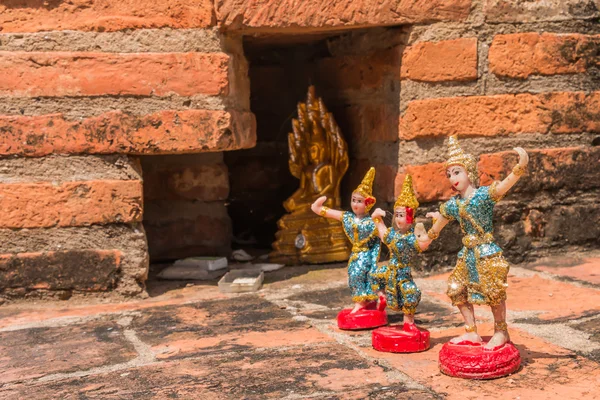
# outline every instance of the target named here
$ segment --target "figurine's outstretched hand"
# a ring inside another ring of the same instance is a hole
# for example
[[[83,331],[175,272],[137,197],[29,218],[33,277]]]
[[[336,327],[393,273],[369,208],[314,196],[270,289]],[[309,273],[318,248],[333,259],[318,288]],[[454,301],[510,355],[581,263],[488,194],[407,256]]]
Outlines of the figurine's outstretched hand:
[[[529,161],[529,157],[527,153],[524,149],[520,147],[517,147],[513,149],[519,154],[519,163],[518,163],[521,167],[525,167],[527,166]]]
[[[418,237],[426,237],[427,235],[427,233],[423,223],[418,223],[415,225],[414,234]]]
[[[338,221],[342,219],[343,213],[342,211],[334,210],[328,208],[322,205],[327,201],[327,196],[320,196],[311,206],[311,210],[317,214],[327,218],[337,219]]]
[[[442,215],[438,212],[428,212],[426,215],[427,218],[431,218],[435,220],[438,220],[441,216]]]
[[[382,218],[386,216],[386,212],[380,208],[376,208],[374,212],[372,213],[371,217],[374,218],[378,218],[376,217]]]
[[[317,214],[319,214],[321,211],[324,203],[326,202],[327,198],[326,196],[320,196],[311,206],[311,210]]]
[[[372,218],[378,229],[377,230],[378,235],[381,240],[384,241],[385,236],[387,232],[387,229],[384,222],[383,221],[383,217],[385,217],[386,213],[383,209],[379,208],[376,208],[374,212],[371,215]]]
[[[417,223],[414,229],[414,233],[417,239],[417,241],[419,245],[420,251],[426,251],[432,241],[428,236],[425,228],[423,223]]]

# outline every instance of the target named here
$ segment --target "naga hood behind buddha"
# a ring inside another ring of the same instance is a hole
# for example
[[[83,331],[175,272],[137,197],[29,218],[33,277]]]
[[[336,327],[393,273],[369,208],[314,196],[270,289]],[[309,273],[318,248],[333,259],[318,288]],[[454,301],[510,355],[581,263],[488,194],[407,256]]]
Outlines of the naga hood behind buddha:
[[[278,230],[270,259],[274,261],[289,264],[330,262],[346,260],[351,252],[340,222],[321,218],[313,213],[310,209],[311,204],[320,196],[327,196],[326,206],[339,208],[341,204],[340,189],[341,181],[349,166],[347,145],[333,116],[326,108],[321,98],[316,98],[314,86],[309,86],[306,103],[298,103],[298,119],[292,119],[292,132],[288,134],[289,158],[289,166],[291,174],[300,180],[299,189],[282,204],[289,213],[283,216],[278,222]]]

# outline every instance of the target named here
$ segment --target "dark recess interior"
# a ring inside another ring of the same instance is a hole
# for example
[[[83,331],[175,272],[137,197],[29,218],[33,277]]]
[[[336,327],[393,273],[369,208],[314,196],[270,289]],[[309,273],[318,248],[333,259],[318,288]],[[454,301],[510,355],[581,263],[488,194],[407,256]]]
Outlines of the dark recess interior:
[[[344,207],[348,208],[348,198],[353,188],[359,183],[369,166],[377,167],[376,193],[378,206],[385,206],[393,200],[393,187],[398,157],[398,124],[400,89],[400,58],[402,42],[406,39],[402,29],[378,29],[327,36],[274,38],[259,38],[249,37],[244,40],[244,51],[250,65],[249,72],[251,88],[251,110],[257,117],[257,144],[255,148],[224,153],[224,159],[229,171],[230,187],[228,211],[232,220],[233,238],[232,248],[265,253],[269,251],[274,240],[278,220],[285,212],[282,204],[298,187],[299,181],[289,173],[287,135],[291,130],[291,119],[297,117],[297,103],[305,100],[309,85],[314,85],[318,96],[322,98],[339,125],[349,147],[350,167],[342,182],[342,200]]]

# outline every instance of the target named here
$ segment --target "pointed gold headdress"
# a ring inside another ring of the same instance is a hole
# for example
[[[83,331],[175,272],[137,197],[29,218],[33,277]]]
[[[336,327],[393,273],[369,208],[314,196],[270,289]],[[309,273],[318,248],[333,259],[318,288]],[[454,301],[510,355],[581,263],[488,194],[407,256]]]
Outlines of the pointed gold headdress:
[[[477,168],[477,163],[476,158],[472,155],[464,152],[460,146],[456,135],[449,136],[449,157],[444,166],[447,168],[453,165],[457,165],[461,166],[465,169],[472,184],[477,185],[479,176]]]
[[[373,184],[375,175],[375,170],[372,166],[367,172],[363,179],[361,183],[353,192],[359,194],[365,198],[366,209],[368,212],[374,204],[376,200],[372,193]]]
[[[414,212],[419,207],[419,203],[416,196],[413,186],[412,180],[412,176],[409,174],[407,174],[404,180],[401,192],[396,201],[394,205],[394,209],[398,207],[406,207],[411,208]]]

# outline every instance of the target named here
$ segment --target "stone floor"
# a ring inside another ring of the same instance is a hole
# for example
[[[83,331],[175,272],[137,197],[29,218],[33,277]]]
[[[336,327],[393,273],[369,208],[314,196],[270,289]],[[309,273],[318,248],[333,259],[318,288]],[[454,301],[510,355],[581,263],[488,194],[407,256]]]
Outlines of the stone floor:
[[[263,290],[253,294],[233,296],[220,293],[215,282],[193,285],[182,283],[152,283],[149,299],[115,304],[66,302],[35,304],[27,303],[6,305],[0,308],[0,399],[79,399],[181,398],[188,399],[393,399],[587,399],[600,398],[600,254],[588,253],[544,260],[533,264],[512,267],[509,279],[509,320],[512,338],[523,358],[522,369],[512,376],[490,381],[471,381],[447,377],[438,371],[437,360],[441,345],[462,331],[461,319],[444,294],[446,273],[416,280],[424,293],[417,315],[418,323],[432,332],[432,348],[424,353],[403,355],[376,352],[371,346],[370,332],[342,332],[335,325],[335,315],[349,300],[344,265],[287,268],[267,275]],[[491,333],[490,313],[484,308],[477,308],[480,333]],[[401,315],[390,315],[391,322],[399,322]]]

